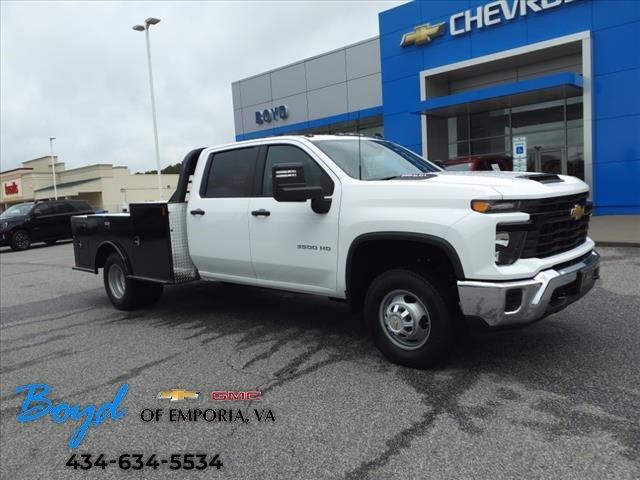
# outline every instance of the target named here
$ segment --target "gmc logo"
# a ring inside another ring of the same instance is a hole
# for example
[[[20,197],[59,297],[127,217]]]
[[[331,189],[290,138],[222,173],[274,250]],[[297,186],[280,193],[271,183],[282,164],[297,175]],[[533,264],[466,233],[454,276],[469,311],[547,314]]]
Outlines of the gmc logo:
[[[213,391],[210,396],[211,400],[218,401],[236,401],[257,400],[261,400],[261,391],[239,391],[235,392],[231,391]]]
[[[285,119],[289,117],[288,107],[285,105],[281,105],[276,107],[255,112],[255,119],[257,124],[269,123],[273,121],[277,121],[279,119]]]

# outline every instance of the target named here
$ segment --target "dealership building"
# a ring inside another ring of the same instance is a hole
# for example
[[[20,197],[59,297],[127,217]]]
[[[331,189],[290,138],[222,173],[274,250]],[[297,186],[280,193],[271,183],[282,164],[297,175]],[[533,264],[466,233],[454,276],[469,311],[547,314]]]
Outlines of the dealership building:
[[[236,138],[242,140],[281,134],[359,132],[372,135],[379,134],[433,160],[458,162],[484,156],[511,156],[514,169],[574,175],[585,180],[591,186],[596,215],[640,215],[640,0],[424,0],[405,4],[379,14],[379,36],[232,83]]]

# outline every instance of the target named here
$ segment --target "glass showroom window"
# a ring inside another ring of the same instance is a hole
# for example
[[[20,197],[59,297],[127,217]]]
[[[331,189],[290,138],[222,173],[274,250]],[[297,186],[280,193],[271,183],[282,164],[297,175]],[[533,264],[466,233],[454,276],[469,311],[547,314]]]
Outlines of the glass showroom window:
[[[528,170],[573,175],[584,179],[583,117],[582,96],[573,97],[502,109],[452,116],[447,119],[448,155],[449,160],[489,155],[502,155],[511,156],[512,137],[526,136],[528,149]]]

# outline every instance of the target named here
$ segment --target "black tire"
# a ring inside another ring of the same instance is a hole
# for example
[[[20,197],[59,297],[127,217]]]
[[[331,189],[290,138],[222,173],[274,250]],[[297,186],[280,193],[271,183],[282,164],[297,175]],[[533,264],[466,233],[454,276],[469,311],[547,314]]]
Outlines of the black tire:
[[[413,368],[424,368],[432,366],[445,357],[453,344],[455,309],[452,296],[441,286],[427,277],[414,271],[405,269],[394,269],[379,275],[371,284],[366,295],[364,312],[365,318],[372,331],[376,345],[385,356],[394,363]],[[409,308],[408,318],[414,326],[402,328],[402,304]],[[414,340],[407,332],[417,332],[418,339]],[[418,313],[419,319],[411,320],[412,313]],[[400,330],[394,334],[392,326]]]
[[[55,239],[51,239],[53,240],[47,240],[46,239],[45,244],[50,246],[56,244],[57,240]]]
[[[112,253],[107,258],[104,265],[103,278],[106,293],[114,307],[120,310],[129,311],[137,308],[149,306],[156,302],[161,296],[163,289],[163,285],[135,280],[128,277],[130,273],[129,269],[126,263],[118,253]],[[113,278],[109,279],[112,274]]]
[[[11,237],[11,242],[10,247],[15,251],[20,251],[27,250],[29,247],[30,249],[31,241],[30,237],[27,231],[23,230],[14,231]]]

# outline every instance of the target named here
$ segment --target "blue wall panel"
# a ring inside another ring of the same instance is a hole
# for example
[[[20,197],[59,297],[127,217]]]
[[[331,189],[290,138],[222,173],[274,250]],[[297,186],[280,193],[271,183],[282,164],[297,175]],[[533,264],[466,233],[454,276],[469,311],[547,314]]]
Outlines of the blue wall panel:
[[[594,166],[594,175],[596,179],[595,190],[595,204],[599,207],[609,207],[610,212],[615,207],[625,208],[634,207],[640,210],[640,190],[638,181],[640,178],[640,161],[619,161],[621,162],[604,163],[600,163]],[[630,212],[617,212],[620,213],[632,213]]]
[[[471,6],[471,2],[468,0],[433,0],[429,1],[415,2],[420,5],[420,23],[430,22],[433,24],[435,19],[439,17],[446,17],[457,12],[465,10]]]
[[[419,19],[421,18],[421,7],[420,2],[411,2],[398,7],[379,13],[379,33],[381,36],[404,29],[413,22],[415,24],[419,23]]]
[[[455,39],[443,40],[438,47],[433,49],[429,48],[422,48],[423,54],[423,68],[420,70],[432,68],[457,62],[467,60],[473,56],[471,55],[472,47],[471,36],[465,36]]]
[[[509,48],[516,48],[527,44],[527,34],[528,36],[527,21],[523,18],[519,18],[505,23],[498,28],[493,28],[487,27],[479,31],[470,32],[468,35],[471,41],[471,51],[472,57],[476,57],[485,55],[499,51],[504,49],[504,45],[509,45]]]
[[[640,115],[628,116],[596,120],[594,123],[597,135],[594,147],[594,156],[599,164],[624,161],[640,161]],[[640,191],[640,179],[638,179],[638,188]]]
[[[592,28],[595,30],[605,28],[622,24],[627,22],[640,21],[640,1],[636,0],[596,0],[592,1],[593,20]]]
[[[594,49],[593,56],[594,68],[598,75],[634,68],[640,68],[640,21],[638,21],[618,26],[604,29],[594,32]]]
[[[390,57],[385,60],[387,68],[381,72],[383,82],[397,79],[409,76],[415,77],[415,72],[422,69],[423,61],[423,50],[418,48],[414,48],[410,49],[407,49],[401,54]]]
[[[594,118],[599,119],[629,115],[640,114],[640,68],[628,70],[602,75],[596,75],[594,79]]]
[[[590,0],[576,0],[575,2],[541,12],[526,15],[526,19],[528,31],[528,43],[534,43],[590,29],[592,22],[592,6]]]
[[[421,123],[418,116],[408,113],[397,113],[399,114],[385,116],[384,131],[385,137],[406,147],[413,145],[421,145]],[[422,153],[420,148],[417,153]],[[414,121],[417,117],[418,121]]]
[[[415,109],[410,106],[414,107],[420,102],[419,83],[419,78],[414,75],[383,83],[383,110],[386,115],[402,112],[409,113]]]

